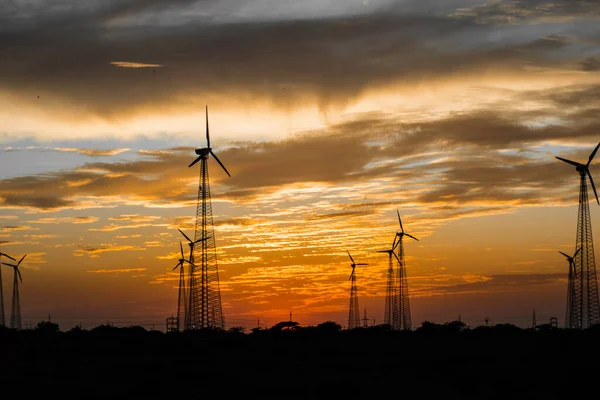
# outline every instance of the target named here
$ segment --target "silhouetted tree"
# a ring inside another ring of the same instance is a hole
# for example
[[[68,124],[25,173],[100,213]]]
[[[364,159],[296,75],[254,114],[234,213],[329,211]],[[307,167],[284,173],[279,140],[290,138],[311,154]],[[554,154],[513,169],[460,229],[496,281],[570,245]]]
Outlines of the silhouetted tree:
[[[299,322],[287,321],[282,321],[273,326],[268,330],[272,332],[293,331],[298,330],[300,327],[298,323]]]
[[[59,329],[59,325],[55,323],[53,323],[49,321],[42,321],[37,324],[35,330],[44,333],[55,333],[60,331]]]
[[[245,328],[241,326],[235,326],[237,327],[232,327],[227,330],[228,333],[239,334],[244,334],[245,332]]]
[[[342,327],[341,325],[333,321],[327,321],[317,325],[317,329],[321,332],[333,333],[341,331]]]

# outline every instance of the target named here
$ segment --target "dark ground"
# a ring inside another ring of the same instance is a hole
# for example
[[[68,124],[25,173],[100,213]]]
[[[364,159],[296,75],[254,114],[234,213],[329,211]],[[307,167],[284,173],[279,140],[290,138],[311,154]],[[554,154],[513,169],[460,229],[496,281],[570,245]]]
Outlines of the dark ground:
[[[403,398],[407,397],[457,399],[569,399],[583,396],[588,388],[595,397],[600,349],[600,327],[577,331],[545,327],[536,331],[504,325],[466,329],[456,322],[443,325],[425,324],[415,332],[392,332],[378,327],[339,332],[334,324],[287,330],[285,324],[274,329],[248,333],[203,331],[166,334],[137,327],[121,328],[101,326],[89,331],[59,332],[49,323],[34,330],[19,331],[0,329],[0,391],[3,399],[12,394],[27,398],[39,397],[96,399],[125,398],[180,398],[205,399],[212,395],[221,398],[266,398],[299,399],[322,398]]]

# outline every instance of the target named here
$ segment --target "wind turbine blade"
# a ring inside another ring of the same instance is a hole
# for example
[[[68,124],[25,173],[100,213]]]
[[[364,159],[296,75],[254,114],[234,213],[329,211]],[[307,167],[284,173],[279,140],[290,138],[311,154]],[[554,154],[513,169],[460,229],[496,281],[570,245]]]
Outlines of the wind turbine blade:
[[[417,241],[418,241],[420,240],[415,237],[407,233],[405,233],[405,235]]]
[[[600,143],[599,143],[591,154],[588,161],[587,166],[589,166],[591,162],[594,157],[600,146]]]
[[[355,263],[353,259],[348,250],[347,251],[347,252],[353,264]]]
[[[590,172],[589,173],[589,169],[587,169],[587,173],[590,179],[591,184],[596,198],[597,200],[597,202],[600,206],[600,199],[599,201],[598,196],[593,179]]]
[[[561,251],[559,251],[559,253],[568,258],[570,258],[570,256],[569,256],[563,252]]]
[[[214,153],[211,149],[210,152],[210,153],[215,159],[227,174],[230,178],[231,176],[230,174],[225,167]]]
[[[181,254],[181,258],[184,259],[183,249],[182,247],[182,243],[180,240],[180,248]]]
[[[184,233],[178,228],[179,232],[190,242],[192,242],[192,240]]]
[[[171,270],[174,270],[178,268],[182,263],[180,262]]]
[[[200,156],[196,158],[188,167],[192,167],[195,164],[200,160],[202,156]]]
[[[194,243],[194,244],[199,242],[207,240],[211,238],[211,236],[207,236],[209,237],[199,239],[192,243]]]
[[[578,166],[583,166],[582,164],[569,160],[556,156],[555,158],[556,158],[564,162],[568,163],[577,167]]]
[[[382,251],[378,251],[376,252],[386,253],[390,253],[393,251],[391,250],[380,250]]]
[[[577,254],[581,251],[582,248],[580,246],[580,249],[579,247],[573,256],[573,258],[575,258]]]
[[[210,143],[209,130],[208,113],[208,109],[206,104],[206,134],[207,144],[207,148],[210,149]]]
[[[355,264],[358,265],[368,265],[368,263],[357,263],[359,264]]]
[[[14,261],[16,261],[15,259],[7,254],[3,253],[0,253],[0,256],[4,256]]]
[[[17,264],[17,266],[20,265],[20,264],[26,256],[28,254],[25,254],[19,261]]]
[[[1,262],[1,264],[12,267],[16,267],[17,266],[12,264]]]
[[[20,271],[17,266],[16,268],[15,266],[15,269],[18,275],[21,282],[23,281],[22,278]]]
[[[182,260],[185,262],[196,268],[198,268],[195,264],[187,260]]]
[[[404,232],[404,231],[401,220],[400,215],[398,209],[397,212],[399,222],[401,229],[402,232]]]
[[[403,266],[401,261],[397,255],[395,254],[397,253],[391,253],[394,254],[395,258],[396,258],[400,265],[401,266]]]

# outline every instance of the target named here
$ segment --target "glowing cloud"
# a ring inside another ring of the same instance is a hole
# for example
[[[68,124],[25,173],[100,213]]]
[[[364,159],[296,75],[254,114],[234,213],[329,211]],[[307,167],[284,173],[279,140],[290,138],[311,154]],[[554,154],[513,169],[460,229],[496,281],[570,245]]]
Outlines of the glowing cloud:
[[[162,67],[162,65],[158,64],[150,64],[142,63],[130,62],[118,61],[114,61],[110,63],[118,67],[129,68],[139,68],[158,67]]]

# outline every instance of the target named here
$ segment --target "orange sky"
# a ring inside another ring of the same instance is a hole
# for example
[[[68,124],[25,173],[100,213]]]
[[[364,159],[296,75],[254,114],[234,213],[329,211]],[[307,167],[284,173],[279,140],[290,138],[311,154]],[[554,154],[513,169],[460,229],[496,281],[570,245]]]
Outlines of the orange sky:
[[[575,169],[553,158],[557,155],[584,162],[599,140],[600,7],[588,2],[484,2],[453,0],[428,8],[416,1],[372,1],[344,8],[340,2],[308,2],[301,11],[291,2],[278,2],[277,13],[269,2],[250,2],[244,6],[228,1],[139,2],[122,0],[102,7],[90,1],[63,8],[58,0],[50,4],[13,5],[12,18],[0,15],[0,85],[0,249],[16,258],[28,254],[22,266],[21,304],[24,323],[34,324],[50,315],[66,330],[79,322],[90,326],[106,322],[163,326],[165,318],[176,312],[178,275],[171,270],[178,262],[180,230],[193,232],[198,168],[186,168],[195,156],[193,149],[204,146],[204,104],[209,105],[212,147],[232,175],[229,179],[213,160],[209,163],[219,269],[226,327],[272,325],[290,316],[304,326],[331,319],[347,325],[350,268],[346,250],[368,266],[357,269],[359,304],[376,323],[383,322],[387,257],[377,252],[389,246],[398,227],[397,209],[407,230],[421,241],[405,243],[413,326],[426,320],[442,323],[458,318],[475,326],[486,319],[528,326],[534,307],[539,322],[554,316],[564,322],[567,262],[557,251],[572,252],[575,244],[578,180]],[[10,310],[12,271],[2,268],[5,309]],[[599,210],[590,202],[593,224]]]

